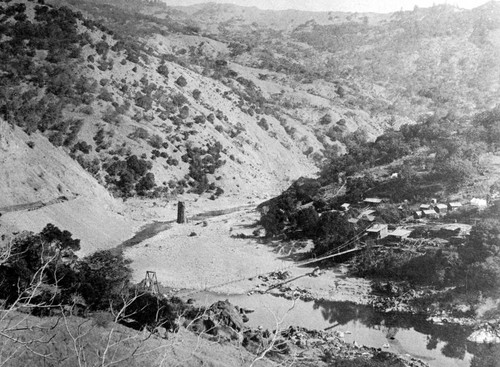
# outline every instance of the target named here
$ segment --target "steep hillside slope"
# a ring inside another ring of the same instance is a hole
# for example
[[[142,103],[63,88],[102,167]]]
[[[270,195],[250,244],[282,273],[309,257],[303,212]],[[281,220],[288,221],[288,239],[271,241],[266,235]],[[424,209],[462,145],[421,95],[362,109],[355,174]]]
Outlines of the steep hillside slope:
[[[276,192],[291,179],[316,172],[312,159],[305,153],[310,146],[292,138],[283,128],[277,119],[264,110],[264,101],[259,100],[259,88],[230,69],[226,61],[212,59],[208,74],[198,65],[179,62],[165,47],[170,42],[164,33],[173,34],[176,23],[160,25],[145,17],[143,34],[119,34],[107,27],[67,8],[54,8],[21,1],[12,1],[3,11],[8,20],[3,25],[7,37],[2,38],[3,58],[1,80],[8,87],[3,90],[2,114],[9,122],[19,125],[27,132],[42,131],[54,145],[61,146],[98,180],[116,195],[127,196],[136,194],[157,196],[183,193],[187,190],[200,194],[206,192],[216,197],[224,193],[254,192],[249,182],[257,184],[260,190]],[[130,15],[109,11],[112,16],[125,17]],[[225,46],[214,42],[212,48]]]
[[[60,148],[56,148],[44,137],[37,133],[28,136],[18,128],[10,126],[4,121],[0,119],[0,170],[2,174],[0,182],[0,234],[7,234],[13,231],[26,230],[38,232],[49,223],[69,231],[82,240],[81,254],[86,254],[101,248],[109,248],[132,236],[134,231],[141,223],[128,220],[118,213],[122,206],[87,172]]]
[[[45,137],[36,133],[29,136],[19,128],[11,126],[4,121],[0,119],[0,168],[2,175],[0,182],[0,208],[37,202],[49,202],[62,196],[71,199],[77,196],[93,197],[101,202],[103,206],[110,205],[114,202],[108,192],[99,184],[60,148],[54,147]]]

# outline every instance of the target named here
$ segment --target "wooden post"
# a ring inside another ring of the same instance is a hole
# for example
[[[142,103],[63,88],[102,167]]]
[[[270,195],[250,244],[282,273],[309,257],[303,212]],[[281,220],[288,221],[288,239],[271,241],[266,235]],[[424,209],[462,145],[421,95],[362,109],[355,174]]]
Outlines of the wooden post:
[[[179,201],[178,204],[177,223],[181,224],[184,223],[185,223],[185,203],[181,201]]]

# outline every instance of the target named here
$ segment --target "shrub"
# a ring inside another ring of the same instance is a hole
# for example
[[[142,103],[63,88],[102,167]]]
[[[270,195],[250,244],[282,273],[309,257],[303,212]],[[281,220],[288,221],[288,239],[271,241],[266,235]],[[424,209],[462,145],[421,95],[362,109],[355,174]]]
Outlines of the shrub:
[[[157,72],[161,75],[167,78],[168,78],[169,71],[167,66],[165,64],[161,64],[157,69]]]
[[[106,310],[113,304],[119,304],[123,301],[121,296],[128,286],[131,277],[130,260],[126,259],[121,251],[111,250],[99,251],[82,259],[78,267],[82,279],[82,283],[79,290],[81,295],[85,298],[90,309],[97,310]]]
[[[194,119],[194,122],[197,124],[204,124],[206,120],[205,116],[201,115],[197,115]]]
[[[143,177],[142,177],[136,185],[135,188],[139,195],[144,195],[145,192],[150,190],[154,188],[156,186],[155,181],[155,177],[153,173],[149,172]]]
[[[329,114],[325,114],[319,121],[321,125],[326,125],[331,123],[332,121],[332,116]]]
[[[149,138],[149,134],[147,130],[143,128],[139,127],[132,133],[128,135],[128,137],[135,140],[136,139],[141,139],[145,140]]]
[[[188,104],[188,100],[187,99],[183,94],[179,93],[178,93],[171,96],[172,102],[173,102],[175,106],[179,107],[183,105]]]
[[[149,143],[152,147],[159,149],[161,148],[163,143],[163,139],[158,135],[155,134],[150,138]]]
[[[79,110],[79,112],[83,113],[87,115],[92,115],[94,113],[94,109],[90,106],[86,105],[88,106],[82,106]]]
[[[106,88],[102,88],[98,96],[98,98],[104,101],[109,102],[113,102],[114,100],[112,95]]]
[[[180,108],[179,113],[179,117],[182,119],[187,119],[189,116],[189,108],[188,106],[184,106]]]
[[[269,129],[269,125],[266,119],[265,118],[261,118],[258,123],[258,127],[259,125],[263,130],[268,131]]]
[[[176,81],[175,83],[181,87],[185,87],[187,84],[187,83],[186,79],[182,76],[180,76]]]
[[[196,100],[200,100],[199,99],[201,95],[201,91],[197,89],[193,90],[192,94],[194,99]]]

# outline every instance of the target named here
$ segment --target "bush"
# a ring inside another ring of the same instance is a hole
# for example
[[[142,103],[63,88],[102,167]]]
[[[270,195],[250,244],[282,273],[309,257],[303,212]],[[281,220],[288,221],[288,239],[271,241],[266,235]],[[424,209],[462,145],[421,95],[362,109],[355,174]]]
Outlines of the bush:
[[[181,87],[185,87],[187,84],[187,83],[186,79],[182,76],[180,76],[176,81],[175,83]]]
[[[163,139],[158,135],[155,134],[150,138],[149,143],[151,146],[157,149],[163,148],[162,147],[163,143]]]
[[[182,119],[187,119],[189,116],[190,111],[188,106],[184,106],[179,109],[179,117]]]
[[[332,116],[329,114],[325,114],[319,121],[320,124],[323,125],[327,125],[331,123],[332,121]]]
[[[156,186],[155,181],[155,177],[153,173],[149,172],[145,175],[145,176],[141,178],[135,187],[136,190],[139,195],[144,195],[146,191],[148,191],[152,189]]]
[[[201,91],[197,89],[193,90],[192,94],[194,99],[196,100],[200,100],[199,99],[201,95]]]
[[[266,119],[265,118],[261,118],[259,122],[258,121],[258,126],[260,126],[263,130],[268,131],[269,129],[269,125]]]
[[[97,252],[82,259],[78,267],[81,277],[81,283],[79,291],[86,301],[90,309],[95,310],[108,310],[111,304],[118,305],[123,301],[121,295],[126,291],[131,277],[130,260],[126,259],[121,251],[104,250]]]
[[[167,66],[165,64],[161,64],[157,69],[157,72],[161,75],[167,78],[168,78],[169,71]]]

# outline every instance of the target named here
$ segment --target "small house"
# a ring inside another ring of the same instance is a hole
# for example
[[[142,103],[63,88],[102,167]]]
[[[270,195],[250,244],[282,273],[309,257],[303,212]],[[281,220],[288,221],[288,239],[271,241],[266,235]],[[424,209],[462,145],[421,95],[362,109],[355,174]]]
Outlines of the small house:
[[[441,226],[440,231],[441,234],[448,237],[451,236],[465,236],[469,235],[472,227],[473,226],[469,224],[459,223],[450,223]]]
[[[393,231],[388,233],[388,238],[392,240],[396,240],[399,241],[403,239],[408,238],[412,232],[413,231],[402,228],[397,228]]]
[[[432,209],[427,209],[429,210],[422,210],[422,216],[425,218],[438,218],[439,216],[437,212],[436,214],[436,211]]]
[[[378,205],[382,203],[382,199],[378,198],[367,198],[363,200],[364,203],[373,206]]]
[[[369,228],[366,231],[369,237],[375,239],[381,239],[387,237],[388,233],[388,225],[386,224],[382,224],[378,223],[373,225]]]
[[[484,209],[486,208],[488,204],[486,199],[473,198],[470,203],[470,205],[474,206],[480,209]]]
[[[432,208],[430,204],[421,204],[419,207],[420,210],[428,210]]]
[[[435,212],[442,215],[447,213],[448,209],[448,207],[447,205],[442,203],[439,203],[434,206],[434,210],[437,211]]]
[[[459,202],[451,202],[449,203],[448,204],[448,210],[451,211],[455,211],[459,210],[462,206],[463,205]]]
[[[423,217],[423,215],[422,211],[418,210],[416,211],[414,211],[413,214],[414,219],[419,219]]]

